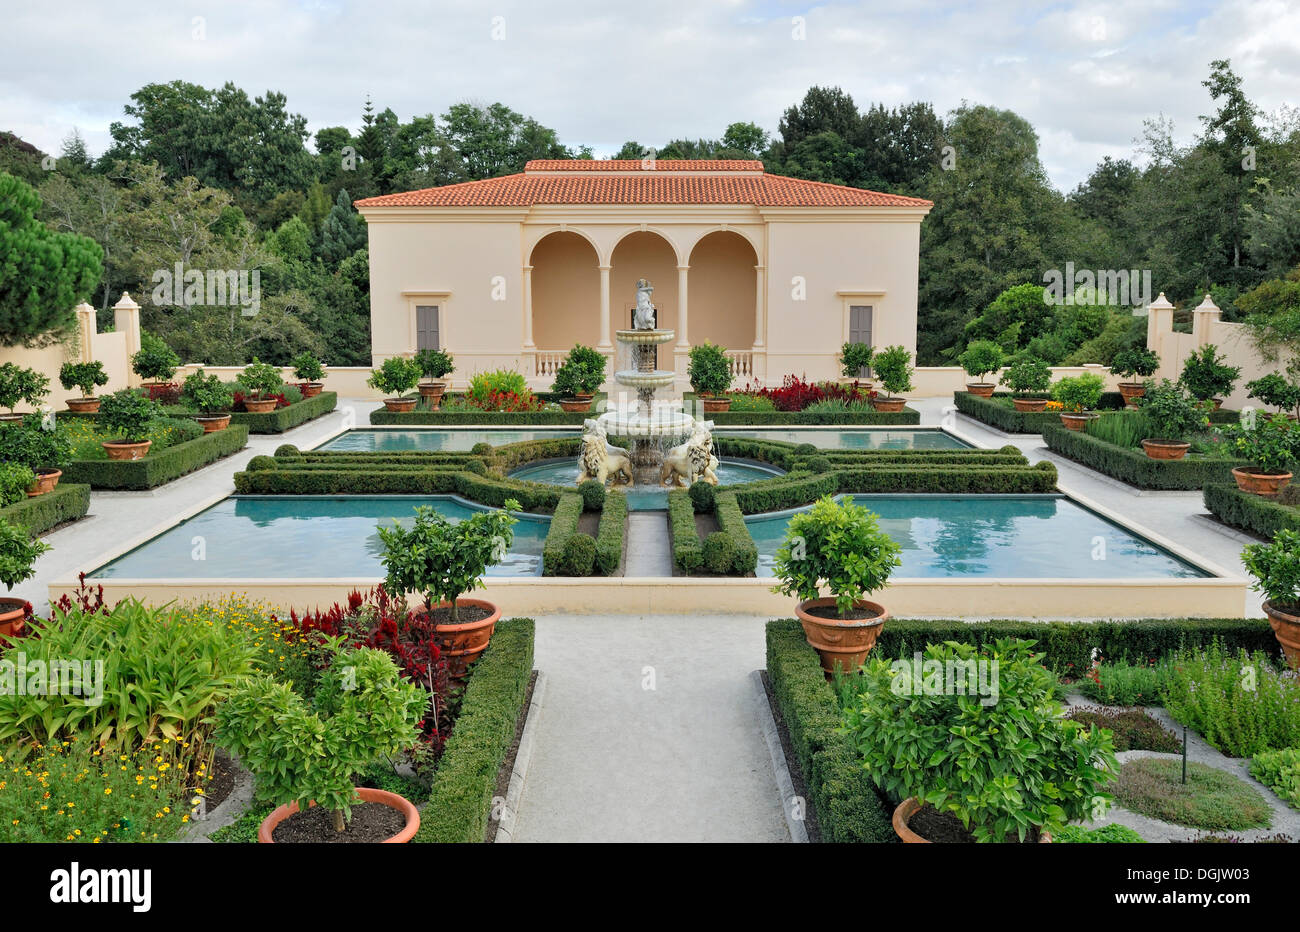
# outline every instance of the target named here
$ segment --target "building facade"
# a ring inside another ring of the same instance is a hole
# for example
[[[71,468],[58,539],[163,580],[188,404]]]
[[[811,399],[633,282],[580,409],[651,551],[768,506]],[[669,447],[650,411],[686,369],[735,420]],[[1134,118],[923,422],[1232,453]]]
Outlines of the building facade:
[[[429,346],[453,352],[458,366],[452,382],[460,386],[477,371],[515,367],[538,389],[547,388],[567,351],[578,342],[614,354],[613,331],[630,327],[637,279],[651,280],[658,327],[676,330],[675,342],[661,351],[660,366],[677,370],[683,389],[689,348],[707,339],[727,349],[738,386],[754,381],[777,385],[787,373],[817,379],[837,377],[836,357],[846,340],[915,348],[920,223],[932,205],[924,200],[772,175],[756,160],[537,160],[516,175],[358,200],[369,231],[373,364]]]

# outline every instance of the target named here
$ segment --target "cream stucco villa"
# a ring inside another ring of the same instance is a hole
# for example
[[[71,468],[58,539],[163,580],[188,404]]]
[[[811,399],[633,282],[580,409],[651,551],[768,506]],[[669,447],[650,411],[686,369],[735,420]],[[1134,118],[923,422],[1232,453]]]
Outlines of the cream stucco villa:
[[[659,362],[684,376],[689,346],[708,339],[729,350],[738,382],[778,382],[786,373],[833,379],[840,346],[848,340],[915,348],[920,223],[931,207],[930,201],[767,174],[758,160],[534,160],[519,174],[356,201],[369,226],[373,363],[428,346],[451,350],[457,359],[457,384],[477,371],[501,367],[519,368],[537,389],[549,387],[556,366],[576,342],[613,354],[612,331],[630,327],[637,278],[652,281],[659,327],[675,329],[678,339]]]

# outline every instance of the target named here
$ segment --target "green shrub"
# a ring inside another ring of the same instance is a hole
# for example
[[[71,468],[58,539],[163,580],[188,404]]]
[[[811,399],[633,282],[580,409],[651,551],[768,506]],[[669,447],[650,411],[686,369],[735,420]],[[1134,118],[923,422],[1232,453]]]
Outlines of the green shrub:
[[[1226,524],[1249,531],[1262,537],[1271,538],[1280,530],[1285,529],[1300,532],[1300,508],[1240,490],[1235,484],[1209,483],[1204,487],[1203,497],[1206,508]]]
[[[1273,372],[1247,384],[1248,396],[1259,400],[1264,404],[1277,408],[1282,413],[1290,412],[1300,417],[1300,386],[1290,381],[1277,372]]]
[[[577,488],[583,500],[584,510],[589,511],[599,511],[603,508],[606,496],[606,488],[604,484],[594,479],[585,481]]]
[[[886,392],[887,396],[911,391],[913,387],[911,379],[914,369],[911,363],[911,353],[900,344],[882,349],[876,353],[873,360],[873,370],[876,377]]]
[[[827,457],[823,455],[808,458],[803,462],[803,466],[810,472],[814,474],[821,474],[831,471],[831,460]]]
[[[1196,399],[1203,401],[1230,395],[1241,373],[1241,368],[1226,365],[1226,357],[1219,355],[1215,345],[1207,344],[1191,354],[1185,362],[1180,381]]]
[[[1140,451],[1121,448],[1084,432],[1072,431],[1058,425],[1043,427],[1042,436],[1049,450],[1102,473],[1142,489],[1155,490],[1197,490],[1212,482],[1232,481],[1231,468],[1245,464],[1240,460],[1194,456],[1181,460],[1153,460]]]
[[[1186,441],[1190,435],[1207,429],[1209,425],[1208,415],[1205,409],[1181,384],[1166,379],[1156,383],[1148,383],[1145,394],[1137,400],[1137,406],[1156,433],[1151,439]]]
[[[569,540],[578,533],[579,524],[584,508],[583,497],[578,493],[567,491],[561,494],[554,510],[546,539],[543,545],[543,575],[550,576],[569,575],[565,563],[566,546]]]
[[[72,453],[69,434],[61,422],[48,430],[40,414],[28,414],[20,421],[0,422],[0,448],[3,452],[4,461],[25,466],[34,473],[43,468],[64,468],[71,458]]]
[[[294,375],[300,382],[311,383],[317,383],[322,381],[326,374],[322,363],[311,351],[304,351],[292,359],[290,363],[294,371]]]
[[[1271,811],[1263,796],[1251,786],[1232,774],[1200,763],[1188,762],[1185,783],[1181,779],[1181,761],[1165,759],[1140,758],[1123,764],[1115,791],[1116,801],[1126,808],[1146,816],[1179,825],[1213,831],[1250,829],[1271,826]]]
[[[592,575],[595,566],[596,554],[596,541],[585,533],[576,533],[569,538],[565,544],[562,563],[562,576],[586,577]]]
[[[445,351],[426,348],[415,353],[414,361],[421,373],[422,377],[435,381],[440,380],[455,370],[453,355]]]
[[[1277,414],[1270,418],[1256,417],[1249,421],[1226,426],[1219,429],[1234,454],[1250,463],[1258,472],[1275,475],[1290,472],[1300,453],[1300,438],[1292,423],[1283,415]]]
[[[419,366],[413,361],[400,356],[393,356],[383,361],[379,368],[373,370],[366,384],[387,395],[401,397],[416,387],[421,377]]]
[[[1085,696],[1095,701],[1112,706],[1148,706],[1161,704],[1162,687],[1169,674],[1168,666],[1152,658],[1144,663],[1133,663],[1125,661],[1101,662],[1086,671],[1076,684]]]
[[[693,390],[699,394],[710,395],[721,395],[729,389],[733,379],[729,361],[722,348],[707,340],[692,347],[689,354],[688,377]]]
[[[62,524],[85,516],[89,507],[90,489],[88,485],[61,481],[53,491],[37,497],[24,497],[6,507],[0,507],[0,519],[25,527],[32,535],[39,535]]]
[[[745,392],[733,392],[727,396],[732,400],[728,413],[745,413],[776,412],[775,403],[768,397]]]
[[[200,368],[186,378],[181,387],[181,401],[192,410],[199,411],[208,416],[214,416],[217,412],[229,409],[233,402],[233,392],[216,374],[205,375],[204,370]]]
[[[1102,377],[1093,373],[1085,373],[1077,376],[1060,378],[1051,388],[1052,399],[1061,403],[1065,412],[1079,413],[1090,411],[1096,408],[1100,402],[1104,388],[1104,381]]]
[[[1053,836],[1053,841],[1059,843],[1145,843],[1145,839],[1134,830],[1118,823],[1113,823],[1094,829],[1086,829],[1079,825],[1066,825]]]
[[[275,394],[282,388],[284,384],[278,368],[267,363],[263,363],[255,356],[252,362],[246,365],[236,378],[237,383],[241,386],[246,396],[255,399],[262,399]]]
[[[597,538],[596,567],[601,575],[612,575],[616,573],[622,561],[625,531],[628,508],[626,494],[620,490],[612,490],[607,494],[598,526]]]
[[[1256,581],[1252,588],[1265,594],[1273,607],[1284,612],[1300,614],[1300,532],[1283,528],[1275,533],[1272,543],[1248,545],[1242,552],[1242,560]]]
[[[715,502],[715,515],[721,532],[729,536],[733,555],[731,572],[736,575],[749,575],[755,572],[757,565],[757,548],[745,522],[734,492],[726,491],[717,494]]]
[[[34,566],[37,559],[51,548],[43,541],[32,537],[27,528],[12,524],[0,517],[0,583],[4,584],[7,590],[11,590],[34,575]]]
[[[581,394],[594,394],[605,381],[606,357],[597,350],[580,344],[573,347],[568,354],[565,361],[557,371],[552,391],[556,394],[566,397],[571,397]]]
[[[1140,410],[1112,412],[1090,421],[1085,429],[1087,433],[1101,440],[1126,449],[1139,449],[1142,440],[1161,436],[1157,427]]]
[[[1170,661],[1172,669],[1164,687],[1166,709],[1174,719],[1200,733],[1208,743],[1230,757],[1247,757],[1268,750],[1300,746],[1300,682],[1278,673],[1261,652],[1249,656],[1244,650],[1229,652],[1216,643],[1201,651],[1181,651]]]
[[[129,387],[110,394],[102,399],[96,423],[107,433],[129,443],[138,443],[148,439],[148,431],[151,421],[163,413],[160,406]]]
[[[870,344],[858,342],[845,342],[842,347],[839,359],[841,374],[846,377],[855,378],[861,377],[863,373],[870,369],[873,360],[874,352]]]
[[[101,362],[96,360],[78,363],[70,362],[64,363],[61,367],[59,375],[60,383],[65,390],[76,388],[80,389],[83,398],[93,397],[95,389],[108,384],[109,378]]]
[[[734,550],[730,536],[722,531],[718,531],[708,534],[705,538],[702,545],[702,553],[704,568],[709,572],[719,574],[726,574],[731,572],[734,556]]]
[[[1119,350],[1111,360],[1110,367],[1113,374],[1123,379],[1133,379],[1137,377],[1149,378],[1155,374],[1160,364],[1159,354],[1147,348],[1134,346]]]
[[[713,513],[715,506],[715,487],[711,484],[702,480],[698,480],[689,486],[688,493],[695,513]]]
[[[146,381],[155,382],[166,382],[170,380],[181,363],[179,356],[160,338],[142,330],[141,335],[141,348],[130,358],[133,371]]]
[[[702,546],[696,529],[694,508],[687,490],[675,490],[668,493],[668,509],[674,564],[687,575],[697,572],[703,564]]]
[[[188,425],[199,430],[199,435],[194,439],[175,444],[155,453],[152,448],[147,456],[134,461],[74,460],[65,467],[62,481],[88,484],[94,489],[141,490],[154,488],[238,451],[247,445],[248,427],[235,424],[224,430],[204,435],[201,428],[191,420]]]
[[[978,381],[984,376],[997,372],[1003,367],[1004,355],[1002,347],[997,343],[990,340],[978,340],[971,343],[958,357],[958,362],[969,376]]]
[[[1294,747],[1256,754],[1251,761],[1250,768],[1251,775],[1269,788],[1291,807],[1300,809],[1300,749]]]
[[[24,401],[36,408],[42,399],[49,394],[49,381],[45,376],[33,369],[19,366],[11,361],[0,365],[0,407],[4,407],[12,414],[18,404]]]
[[[32,469],[23,463],[19,462],[6,461],[0,463],[0,507],[8,506],[27,498],[27,490],[35,482],[35,474]]]
[[[1044,361],[1028,354],[1022,354],[1010,365],[1001,380],[1001,384],[1007,385],[1013,392],[1020,394],[1045,392],[1049,387],[1051,380],[1051,369]]]
[[[466,396],[481,406],[487,402],[492,394],[513,394],[523,397],[531,397],[532,393],[523,374],[514,370],[501,369],[475,374],[471,379]]]

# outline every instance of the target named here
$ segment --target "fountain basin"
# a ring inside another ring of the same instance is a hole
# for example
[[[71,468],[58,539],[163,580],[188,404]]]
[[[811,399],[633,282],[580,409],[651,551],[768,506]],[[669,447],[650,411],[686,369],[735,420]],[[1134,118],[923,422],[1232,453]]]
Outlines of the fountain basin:
[[[618,342],[626,344],[641,345],[663,344],[671,341],[675,335],[675,331],[663,329],[643,330],[616,330],[615,335]]]
[[[696,422],[692,416],[676,410],[657,408],[647,415],[638,410],[605,412],[597,419],[610,437],[628,437],[636,439],[658,439],[679,442],[690,436]]]
[[[620,384],[637,389],[656,389],[669,387],[674,381],[676,377],[674,372],[667,370],[640,371],[636,370],[622,370],[615,373],[615,380]]]

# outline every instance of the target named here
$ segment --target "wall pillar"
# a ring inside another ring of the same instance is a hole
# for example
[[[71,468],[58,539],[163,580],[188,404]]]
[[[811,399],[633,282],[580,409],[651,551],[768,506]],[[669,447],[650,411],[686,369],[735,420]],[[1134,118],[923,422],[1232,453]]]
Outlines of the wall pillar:
[[[96,312],[92,306],[84,301],[74,308],[77,322],[78,346],[78,362],[90,362],[94,360],[94,338],[97,331]]]
[[[610,277],[611,266],[606,264],[599,265],[600,283],[600,342],[597,348],[603,351],[612,350],[613,346],[611,339]]]
[[[690,344],[688,332],[688,274],[689,266],[681,265],[677,266],[678,274],[678,315],[677,324],[678,336],[677,347],[688,348]]]
[[[1214,329],[1221,319],[1221,309],[1212,301],[1211,297],[1207,292],[1201,304],[1194,309],[1193,318],[1193,335],[1195,344],[1198,349],[1214,342]]]
[[[125,292],[114,306],[115,326],[116,331],[125,334],[125,346],[128,366],[127,379],[129,388],[138,386],[143,382],[130,366],[130,358],[141,349],[140,306],[130,297],[129,293]]]
[[[755,335],[753,345],[753,349],[762,349],[765,345],[765,317],[764,313],[765,299],[765,265],[755,265],[756,281],[755,318]]]
[[[1147,307],[1148,320],[1147,347],[1161,357],[1161,365],[1158,374],[1167,378],[1175,363],[1168,348],[1169,338],[1172,334],[1174,307],[1162,291],[1155,301]]]
[[[535,349],[533,333],[533,313],[531,273],[534,268],[530,265],[522,266],[523,299],[523,349],[528,350]]]

